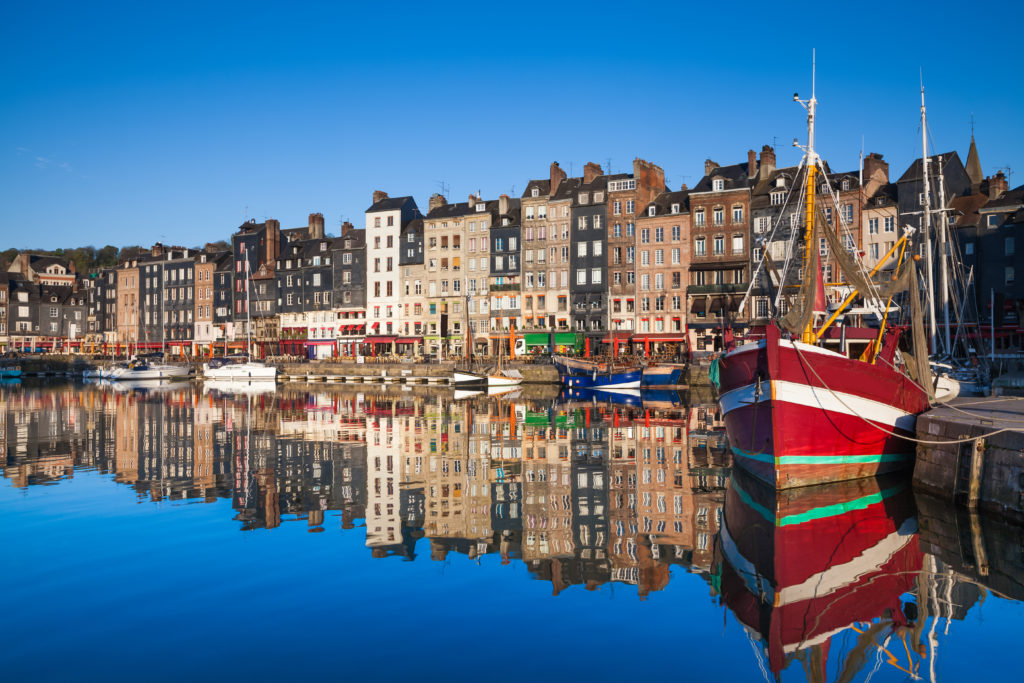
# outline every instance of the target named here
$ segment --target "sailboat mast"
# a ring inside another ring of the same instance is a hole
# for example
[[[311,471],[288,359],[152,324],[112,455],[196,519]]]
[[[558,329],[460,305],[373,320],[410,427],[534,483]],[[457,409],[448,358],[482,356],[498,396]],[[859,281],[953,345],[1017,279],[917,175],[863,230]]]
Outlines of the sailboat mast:
[[[930,188],[928,170],[929,161],[927,149],[927,129],[924,87],[922,81],[921,90],[921,130],[922,134],[923,228],[926,259],[929,320],[929,327],[930,345],[933,353],[937,350],[937,329],[934,278],[934,265],[932,249],[931,229]]]
[[[943,212],[938,233],[940,244],[940,273],[941,297],[945,330],[944,331],[945,353],[952,356],[953,352],[950,333],[950,313],[949,250],[948,242],[949,222],[948,213]],[[939,202],[941,209],[945,210],[946,204],[944,185],[944,175],[940,172],[938,176],[939,192]]]
[[[807,271],[810,264],[811,249],[816,247],[812,244],[814,232],[815,208],[815,179],[817,168],[817,156],[814,150],[814,131],[816,107],[817,101],[815,95],[815,58],[812,50],[812,94],[809,100],[802,103],[795,94],[794,99],[804,105],[807,110],[808,141],[806,151],[807,165],[805,215],[805,246],[803,258],[803,270],[805,279],[818,276]],[[803,331],[801,337],[802,342],[811,344],[815,342],[815,336],[812,317]]]
[[[247,252],[246,254],[246,313],[247,317],[246,332],[247,339],[246,354],[251,357],[251,328],[250,305],[250,276],[251,270]]]

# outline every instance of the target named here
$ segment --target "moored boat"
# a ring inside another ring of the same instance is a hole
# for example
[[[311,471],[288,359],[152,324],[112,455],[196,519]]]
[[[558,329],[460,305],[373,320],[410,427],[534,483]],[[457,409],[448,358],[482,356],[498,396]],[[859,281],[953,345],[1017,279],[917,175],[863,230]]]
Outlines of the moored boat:
[[[686,371],[686,365],[673,363],[653,363],[644,368],[641,380],[641,387],[676,387],[685,385]]]
[[[552,360],[559,373],[561,382],[566,386],[573,388],[616,389],[640,389],[643,372],[642,366],[599,362],[561,356],[555,356]]]
[[[262,362],[251,360],[248,354],[236,354],[231,356],[212,358],[203,365],[203,374],[205,379],[232,380],[259,380],[271,382],[276,380],[277,371],[276,367]]]

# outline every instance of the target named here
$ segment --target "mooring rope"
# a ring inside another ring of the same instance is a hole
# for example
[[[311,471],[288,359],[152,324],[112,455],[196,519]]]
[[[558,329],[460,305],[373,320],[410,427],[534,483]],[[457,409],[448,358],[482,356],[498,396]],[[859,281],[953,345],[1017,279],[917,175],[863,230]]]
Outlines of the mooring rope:
[[[813,366],[806,360],[798,346],[794,343],[793,347],[804,364],[833,396],[851,413],[876,429],[892,436],[912,442],[927,445],[937,445],[954,444],[970,442],[983,438],[988,438],[1004,432],[1024,432],[1024,428],[1011,427],[1003,428],[984,434],[959,439],[939,440],[922,439],[897,433],[879,425],[862,415],[846,403],[838,393],[831,388],[817,372]]]

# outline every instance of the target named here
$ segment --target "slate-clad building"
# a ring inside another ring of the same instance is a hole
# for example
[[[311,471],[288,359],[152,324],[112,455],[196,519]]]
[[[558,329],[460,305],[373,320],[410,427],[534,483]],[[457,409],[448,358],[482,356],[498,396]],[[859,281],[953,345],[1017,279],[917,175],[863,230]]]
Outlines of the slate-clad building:
[[[337,313],[337,326],[338,351],[340,355],[350,356],[355,354],[359,343],[366,334],[366,310],[367,302],[366,279],[366,231],[354,228],[351,223],[345,222],[342,227],[342,235],[333,240],[332,277],[333,290],[332,295],[333,306]]]
[[[194,256],[189,249],[172,248],[167,251],[166,258],[160,262],[162,268],[164,285],[161,318],[165,346],[167,353],[179,355],[189,355],[193,352],[194,332],[194,323],[195,265]]]
[[[606,192],[608,176],[601,175],[601,167],[595,164],[587,164],[584,169],[584,176],[571,200],[569,282],[572,328],[591,337],[591,344],[595,349],[607,329],[608,308],[607,303],[607,275],[608,269],[607,246],[607,215]]]
[[[522,329],[521,318],[522,314],[521,303],[521,259],[522,239],[520,200],[501,195],[498,204],[498,219],[491,225],[489,239],[489,273],[485,272],[488,291],[493,292],[502,303],[502,307],[490,306],[490,353],[497,354],[499,344],[506,343],[504,354],[509,354],[508,339],[513,325],[517,330]],[[512,291],[516,296],[507,296]]]

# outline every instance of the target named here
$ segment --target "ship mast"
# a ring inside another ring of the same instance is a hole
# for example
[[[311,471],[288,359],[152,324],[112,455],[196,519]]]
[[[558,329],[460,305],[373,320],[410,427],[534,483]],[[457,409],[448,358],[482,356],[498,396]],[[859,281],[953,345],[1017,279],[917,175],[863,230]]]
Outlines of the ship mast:
[[[818,276],[808,272],[814,232],[815,206],[815,179],[818,163],[818,157],[814,149],[814,134],[815,116],[817,101],[815,95],[815,72],[816,66],[815,51],[812,49],[812,94],[809,100],[800,100],[798,94],[794,93],[794,100],[804,106],[807,111],[808,142],[805,151],[807,174],[806,178],[805,227],[805,247],[803,257],[803,270],[805,278]],[[816,338],[814,331],[813,316],[801,334],[801,342],[813,344]],[[795,139],[794,144],[799,146]]]
[[[924,89],[922,79],[921,90],[921,127],[922,137],[923,223],[922,228],[925,244],[929,321],[930,347],[934,353],[937,349],[937,333],[933,261],[931,231],[930,188],[928,170],[929,161],[927,149],[927,132],[926,113]]]

